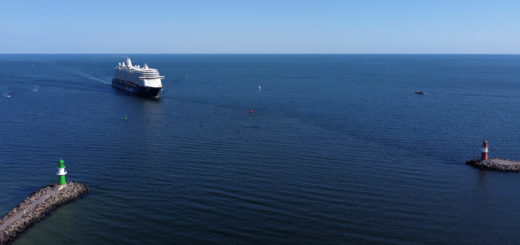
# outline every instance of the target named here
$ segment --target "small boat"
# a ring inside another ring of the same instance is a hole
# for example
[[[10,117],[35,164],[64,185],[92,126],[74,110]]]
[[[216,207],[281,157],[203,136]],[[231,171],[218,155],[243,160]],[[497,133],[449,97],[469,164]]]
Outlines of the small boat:
[[[415,94],[423,95],[426,93],[423,91],[415,91]]]

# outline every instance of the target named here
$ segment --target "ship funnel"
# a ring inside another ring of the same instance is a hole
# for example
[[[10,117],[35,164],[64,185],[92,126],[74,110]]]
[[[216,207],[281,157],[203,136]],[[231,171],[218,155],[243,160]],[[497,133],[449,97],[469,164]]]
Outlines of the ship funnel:
[[[145,62],[144,69],[148,69],[148,66]]]
[[[132,65],[130,58],[127,58],[126,61],[127,66],[131,67]]]

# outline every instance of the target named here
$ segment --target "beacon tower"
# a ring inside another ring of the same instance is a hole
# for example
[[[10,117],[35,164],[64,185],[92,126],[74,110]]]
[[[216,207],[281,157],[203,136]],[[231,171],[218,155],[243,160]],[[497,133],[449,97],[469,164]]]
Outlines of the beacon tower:
[[[57,169],[57,174],[59,177],[58,185],[65,185],[66,183],[65,174],[66,176],[67,172],[65,169],[64,160],[62,159],[59,160],[59,165]]]

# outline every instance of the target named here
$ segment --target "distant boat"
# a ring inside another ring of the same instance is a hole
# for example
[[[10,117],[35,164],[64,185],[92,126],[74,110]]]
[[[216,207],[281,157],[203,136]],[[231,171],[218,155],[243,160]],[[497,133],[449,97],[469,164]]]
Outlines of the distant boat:
[[[415,94],[423,95],[426,93],[423,91],[415,91]]]

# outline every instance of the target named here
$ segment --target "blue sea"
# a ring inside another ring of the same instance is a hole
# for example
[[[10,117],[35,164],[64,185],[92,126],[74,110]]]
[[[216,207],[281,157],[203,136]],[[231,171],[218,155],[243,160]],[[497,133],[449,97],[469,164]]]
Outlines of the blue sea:
[[[88,195],[55,211],[45,220],[36,224],[14,241],[13,245],[30,244],[343,244],[370,243],[400,244],[413,243],[438,244],[511,244],[520,241],[520,174],[477,170],[464,164],[466,160],[478,158],[483,139],[489,140],[491,157],[520,159],[520,55],[130,55],[134,64],[148,64],[165,76],[163,97],[158,102],[133,96],[110,87],[113,68],[127,57],[122,55],[0,55],[0,215],[7,213],[35,190],[57,181],[56,170],[59,159],[63,158],[68,171],[67,180],[86,182],[91,187]],[[415,94],[420,89],[425,95]]]

